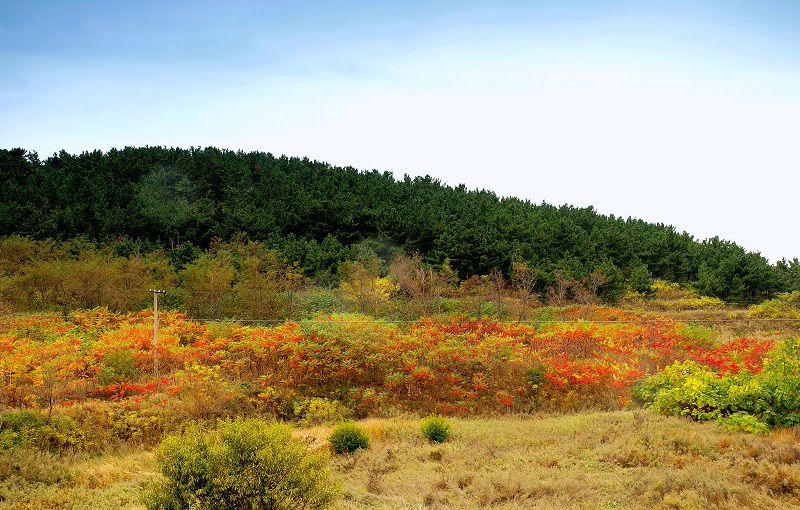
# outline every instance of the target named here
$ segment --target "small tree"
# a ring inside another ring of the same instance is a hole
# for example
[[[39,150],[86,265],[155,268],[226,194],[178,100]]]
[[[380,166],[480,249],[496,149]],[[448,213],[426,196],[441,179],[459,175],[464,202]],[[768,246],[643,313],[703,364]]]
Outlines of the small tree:
[[[422,258],[418,253],[410,257],[400,254],[394,261],[390,269],[390,274],[400,292],[409,298],[420,314],[424,316],[430,314],[447,284],[448,273],[444,273],[437,271],[432,267],[422,262]]]
[[[217,431],[207,432],[196,425],[189,428],[184,434],[167,437],[156,450],[156,458],[164,479],[151,484],[143,499],[148,510],[214,509],[223,510],[253,509],[264,510],[320,509],[328,507],[339,495],[339,486],[331,477],[324,454],[310,452],[305,445],[294,441],[287,426],[254,419],[246,420],[238,419],[221,422]]]
[[[526,262],[517,262],[512,265],[512,280],[514,289],[514,293],[517,299],[518,315],[518,320],[523,321],[527,319],[528,311],[537,298],[534,295],[534,289],[538,275],[538,269],[529,267]]]
[[[488,276],[473,275],[461,283],[460,291],[474,310],[477,319],[481,319],[482,315],[483,307],[487,299],[489,291],[489,280]]]
[[[378,259],[372,259],[365,263],[358,261],[347,261],[339,267],[340,279],[340,288],[348,300],[354,303],[361,313],[376,315],[384,304],[388,302],[391,291],[391,284],[388,278],[380,278],[380,264]]]
[[[564,306],[574,285],[574,280],[567,278],[563,271],[559,270],[554,273],[555,281],[548,289],[547,295],[549,303],[554,306]]]
[[[584,306],[583,317],[584,319],[588,318],[592,305],[596,304],[599,300],[598,291],[608,280],[602,272],[598,270],[594,271],[574,282],[572,287],[575,301]]]
[[[598,302],[598,291],[608,280],[604,274],[600,270],[595,270],[573,283],[573,289],[575,300],[582,305],[589,306]]]
[[[628,278],[628,286],[634,291],[644,295],[646,297],[650,297],[655,293],[652,287],[653,283],[652,275],[646,265],[641,263],[633,267]]]
[[[286,316],[288,320],[292,320],[294,315],[297,304],[299,292],[306,286],[307,280],[303,273],[303,269],[299,266],[298,262],[282,264],[280,274],[281,284],[281,288],[285,294],[286,298]]]
[[[228,311],[232,295],[232,284],[235,273],[229,256],[225,253],[217,254],[209,252],[204,254],[190,264],[185,267],[181,274],[185,308],[195,316],[208,317],[221,317]]]
[[[48,421],[52,416],[53,409],[69,391],[73,389],[78,374],[82,367],[80,352],[80,340],[70,335],[53,339],[48,339],[38,345],[35,354],[35,358],[38,363],[32,371],[35,386],[37,394],[48,407]]]
[[[276,252],[271,250],[259,255],[250,255],[242,262],[238,282],[234,288],[242,310],[250,317],[258,319],[274,319],[278,318],[282,304],[280,292],[283,265]]]
[[[490,300],[494,303],[495,313],[498,317],[502,317],[504,313],[504,292],[507,286],[507,282],[504,277],[501,271],[495,268],[488,274],[489,294]]]

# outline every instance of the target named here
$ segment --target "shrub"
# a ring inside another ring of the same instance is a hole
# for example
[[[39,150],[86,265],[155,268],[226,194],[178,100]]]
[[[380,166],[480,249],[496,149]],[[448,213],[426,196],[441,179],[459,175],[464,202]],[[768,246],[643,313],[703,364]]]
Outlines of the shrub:
[[[674,305],[676,309],[681,310],[722,309],[725,305],[724,301],[714,297],[706,296],[690,296],[675,300]]]
[[[800,343],[792,338],[775,344],[763,362],[763,370],[754,374],[747,370],[742,370],[736,373],[717,373],[693,361],[677,362],[638,384],[634,390],[637,397],[662,413],[690,416],[696,419],[716,419],[731,429],[755,432],[763,432],[775,426],[793,426],[800,423]]]
[[[441,443],[447,440],[450,435],[450,424],[447,419],[440,415],[430,415],[422,421],[421,429],[423,434],[429,441]]]
[[[293,413],[294,418],[302,425],[315,425],[328,422],[333,422],[347,417],[350,413],[348,409],[338,401],[315,397],[311,398],[292,401]]]
[[[120,349],[108,352],[103,356],[97,376],[99,382],[103,385],[109,385],[115,383],[132,380],[137,374],[137,368],[136,361],[131,351]]]
[[[766,300],[761,303],[749,306],[748,317],[767,318],[795,318],[800,319],[800,306],[798,306],[798,296],[800,296],[800,292],[796,291],[790,294],[786,293],[779,294],[776,299]]]
[[[713,329],[694,322],[690,322],[682,326],[676,328],[677,332],[688,340],[697,345],[710,348],[714,345],[715,334]]]
[[[535,365],[528,369],[526,376],[526,380],[529,385],[534,389],[535,389],[544,384],[547,380],[545,375],[547,371],[547,367],[540,363],[535,364]]]
[[[369,446],[368,436],[362,427],[351,421],[342,421],[334,429],[329,439],[335,453],[339,454],[348,453],[352,453],[359,449],[367,449]]]
[[[767,425],[751,414],[739,411],[719,421],[730,431],[740,431],[754,433],[765,433],[769,431],[769,427]]]
[[[299,299],[298,308],[298,314],[306,317],[312,317],[318,314],[331,314],[345,311],[347,307],[343,299],[333,291],[325,289],[313,289],[302,294]]]
[[[85,435],[70,418],[62,416],[54,416],[50,419],[44,414],[28,410],[10,411],[0,414],[0,450],[16,447],[24,447],[52,451],[57,451],[73,449],[81,449],[86,446]]]
[[[0,450],[0,488],[3,482],[13,477],[18,477],[28,483],[54,484],[69,480],[70,476],[70,471],[68,463],[69,458],[59,453],[53,453],[36,449],[20,447],[7,450]],[[0,491],[2,495],[2,487]]]
[[[305,446],[292,440],[288,426],[267,423],[256,419],[223,420],[216,431],[208,432],[196,425],[189,427],[184,434],[167,437],[156,450],[156,459],[165,480],[152,483],[142,499],[149,510],[208,509],[225,509],[260,508],[280,509],[301,508],[317,509],[329,506],[338,495],[339,487],[331,478],[326,459],[322,454],[309,452]]]

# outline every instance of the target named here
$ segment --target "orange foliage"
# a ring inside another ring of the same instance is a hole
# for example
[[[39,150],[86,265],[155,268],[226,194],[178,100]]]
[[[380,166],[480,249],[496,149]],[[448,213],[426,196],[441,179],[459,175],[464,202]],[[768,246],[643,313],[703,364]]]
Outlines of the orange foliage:
[[[162,379],[157,382],[152,377],[152,312],[116,314],[104,309],[74,312],[68,319],[15,317],[0,335],[0,404],[10,406],[45,404],[40,387],[47,376],[62,405],[93,399],[121,402],[159,392],[179,397],[188,367],[211,366],[222,380],[243,383],[256,390],[252,397],[259,405],[274,406],[293,398],[324,397],[340,400],[363,414],[387,405],[417,412],[468,413],[523,411],[538,407],[621,406],[630,402],[632,384],[640,377],[681,359],[693,359],[722,371],[757,370],[772,342],[745,338],[711,349],[694,344],[679,332],[679,323],[655,319],[619,309],[598,307],[566,309],[566,320],[588,317],[587,322],[503,323],[463,318],[427,319],[408,325],[371,322],[360,316],[332,316],[299,323],[289,322],[273,327],[232,325],[222,329],[170,311],[160,315],[159,351]],[[136,380],[102,384],[98,377],[105,354],[116,349],[130,350],[138,368]]]

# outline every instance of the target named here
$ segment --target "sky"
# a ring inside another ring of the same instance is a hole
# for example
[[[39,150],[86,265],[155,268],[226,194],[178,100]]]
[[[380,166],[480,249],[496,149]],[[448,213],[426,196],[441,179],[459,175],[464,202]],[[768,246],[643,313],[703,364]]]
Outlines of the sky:
[[[800,2],[775,0],[418,1],[188,1],[152,2],[0,0],[0,148],[22,147],[45,157],[62,150],[74,153],[132,146],[213,147],[271,152],[404,175],[431,175],[445,183],[559,205],[592,206],[601,213],[669,224],[700,239],[718,235],[775,261],[800,257],[800,241],[795,224],[800,161]]]

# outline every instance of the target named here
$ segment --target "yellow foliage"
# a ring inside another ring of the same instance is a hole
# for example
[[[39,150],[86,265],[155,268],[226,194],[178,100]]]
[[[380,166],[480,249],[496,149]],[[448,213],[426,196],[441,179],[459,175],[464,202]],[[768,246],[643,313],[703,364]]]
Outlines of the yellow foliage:
[[[387,303],[396,286],[392,282],[390,278],[385,277],[383,278],[377,278],[365,282],[361,281],[352,282],[348,281],[340,283],[340,288],[347,298],[357,302],[359,297],[366,294],[382,303]]]
[[[668,293],[680,292],[682,290],[680,284],[659,279],[655,279],[652,284],[652,288],[655,292]]]
[[[715,309],[720,309],[724,307],[725,303],[718,298],[706,296],[693,297],[686,297],[675,300],[675,308],[679,310]]]

